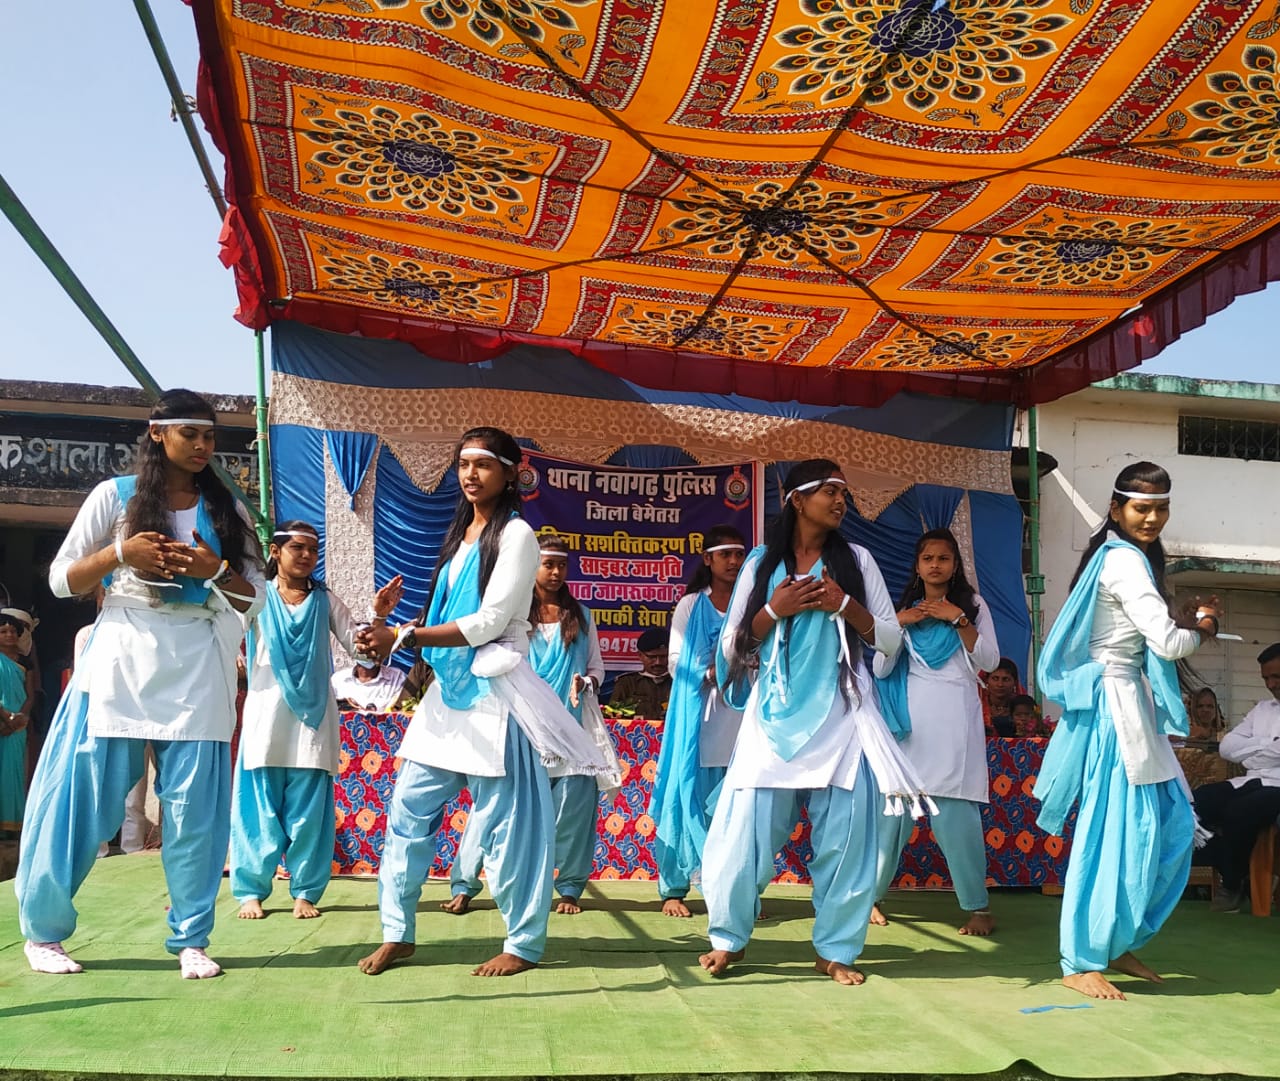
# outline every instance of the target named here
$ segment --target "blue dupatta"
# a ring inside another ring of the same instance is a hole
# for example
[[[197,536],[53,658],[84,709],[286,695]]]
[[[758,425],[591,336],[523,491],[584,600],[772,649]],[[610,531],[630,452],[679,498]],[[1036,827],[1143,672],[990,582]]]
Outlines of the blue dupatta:
[[[0,707],[11,713],[19,710],[26,700],[27,693],[26,682],[26,671],[21,665],[5,655],[0,654]]]
[[[761,663],[755,688],[762,731],[774,752],[788,762],[811,740],[828,716],[838,689],[841,653],[840,634],[828,613],[814,610],[779,620],[767,633],[760,646]],[[728,672],[724,649],[716,649],[717,679],[729,704],[738,709],[746,708],[747,688],[726,686]],[[757,570],[766,548],[760,544],[749,555],[735,585],[734,599],[740,590],[752,590]],[[771,574],[766,593],[770,595],[788,574],[782,560]],[[821,576],[823,563],[820,557],[807,574]],[[722,634],[734,634],[737,629],[726,624]]]
[[[280,688],[283,700],[293,714],[308,728],[316,730],[325,716],[331,696],[332,661],[328,645],[329,623],[329,602],[327,592],[321,589],[313,589],[298,606],[292,607],[285,603],[277,587],[269,583],[263,608],[256,621],[267,647],[269,664]],[[257,656],[252,627],[249,632],[247,654],[251,659]]]
[[[153,582],[139,578],[144,585],[153,586],[161,603],[179,603],[202,605],[206,602],[211,589],[204,585],[204,580],[185,575],[175,575],[171,582]],[[197,501],[196,530],[219,558],[222,553],[221,542],[208,511],[205,499],[201,493]],[[126,507],[136,492],[137,476],[131,475],[114,479],[118,497]],[[113,576],[109,575],[104,579],[104,586],[109,586]],[[193,539],[190,546],[196,546]]]
[[[1090,657],[1089,644],[1096,611],[1100,576],[1107,552],[1122,545],[1141,550],[1115,535],[1108,536],[1083,571],[1053,625],[1045,643],[1037,669],[1038,685],[1045,696],[1063,707],[1064,712],[1050,740],[1033,792],[1042,805],[1036,821],[1045,831],[1059,835],[1069,812],[1081,793],[1086,751],[1092,730],[1102,712],[1109,710],[1101,683],[1106,666]],[[1148,644],[1144,650],[1144,672],[1152,690],[1157,724],[1162,734],[1187,736],[1188,718],[1181,696],[1174,662],[1158,657]]]
[[[449,708],[463,710],[471,708],[490,693],[489,680],[474,675],[471,668],[476,651],[473,646],[455,647],[423,647],[422,654],[435,673],[443,701]],[[438,572],[436,585],[426,618],[427,626],[438,626],[479,611],[482,600],[479,584],[479,541],[469,548],[455,580],[450,584],[450,570],[457,553]]]
[[[893,666],[885,676],[875,678],[882,715],[895,738],[902,742],[912,731],[908,705],[909,648],[932,670],[940,669],[962,645],[958,631],[951,624],[929,617],[917,624],[903,627],[904,647],[895,658]]]
[[[582,711],[581,702],[576,706],[569,704],[574,675],[585,674],[588,656],[591,620],[584,608],[588,626],[581,627],[570,645],[566,646],[558,626],[549,640],[536,628],[531,640],[529,661],[534,672],[552,688],[578,723],[582,724]]]
[[[707,698],[706,677],[726,619],[703,592],[697,595],[691,607],[673,680],[659,754],[657,773],[647,811],[655,823],[658,837],[674,854],[681,869],[690,874],[700,866],[707,832],[705,809],[708,794],[701,783],[700,756],[700,735]]]

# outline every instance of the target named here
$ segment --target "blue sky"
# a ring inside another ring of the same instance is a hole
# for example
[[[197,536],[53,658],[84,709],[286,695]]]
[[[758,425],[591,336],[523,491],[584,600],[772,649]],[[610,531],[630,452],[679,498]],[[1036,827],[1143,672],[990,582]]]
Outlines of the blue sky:
[[[0,40],[0,100],[6,101],[2,174],[161,385],[184,385],[207,391],[253,393],[253,335],[233,320],[235,293],[231,274],[217,260],[218,219],[179,125],[171,121],[167,92],[132,6],[120,0],[10,4]],[[129,385],[130,377],[7,221],[0,218],[0,295],[6,316],[0,378]],[[1280,285],[1242,298],[1139,370],[1197,377],[1280,382],[1274,316]],[[185,90],[194,95],[197,48],[191,11],[181,0],[152,0],[153,9]],[[209,147],[220,176],[222,159]]]

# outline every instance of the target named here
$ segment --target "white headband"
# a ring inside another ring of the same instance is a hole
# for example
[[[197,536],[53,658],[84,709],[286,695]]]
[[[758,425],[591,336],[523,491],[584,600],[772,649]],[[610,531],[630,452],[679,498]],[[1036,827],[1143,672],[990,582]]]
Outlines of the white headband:
[[[514,462],[485,448],[467,447],[459,451],[459,458],[464,459],[487,458],[492,458],[498,461],[505,466],[514,466]]]
[[[1112,494],[1130,499],[1142,501],[1166,501],[1170,499],[1171,495],[1171,491],[1153,493],[1149,492],[1127,491],[1114,489]]]
[[[208,418],[193,419],[191,418],[176,418],[174,419],[149,419],[148,424],[154,426],[182,426],[205,427],[216,427],[216,422]]]
[[[294,537],[314,540],[319,541],[318,534],[308,531],[294,530],[285,531],[277,530],[272,535],[273,542],[279,537]]]
[[[552,549],[540,549],[540,558],[553,558],[565,560],[567,563],[568,557],[568,553]]]
[[[740,551],[745,551],[745,545],[736,543],[726,543],[702,549],[704,555],[712,552],[733,550]]]
[[[834,484],[848,488],[847,481],[842,477],[833,476],[812,481],[798,485],[787,492],[784,497],[783,504],[787,503],[794,494],[813,490],[827,484]]]

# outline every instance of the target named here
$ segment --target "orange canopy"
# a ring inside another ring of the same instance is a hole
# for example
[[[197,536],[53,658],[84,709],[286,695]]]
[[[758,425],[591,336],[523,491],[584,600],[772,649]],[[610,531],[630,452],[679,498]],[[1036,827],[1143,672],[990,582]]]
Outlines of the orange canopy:
[[[1279,0],[365,0],[210,0],[194,5],[202,48],[201,111],[227,157],[230,212],[223,247],[238,276],[242,321],[261,327],[276,317],[409,341],[435,356],[475,361],[528,341],[561,346],[645,385],[869,405],[902,388],[1023,401],[1043,400],[1138,363],[1244,291],[1280,276],[1280,97],[1276,91]]]

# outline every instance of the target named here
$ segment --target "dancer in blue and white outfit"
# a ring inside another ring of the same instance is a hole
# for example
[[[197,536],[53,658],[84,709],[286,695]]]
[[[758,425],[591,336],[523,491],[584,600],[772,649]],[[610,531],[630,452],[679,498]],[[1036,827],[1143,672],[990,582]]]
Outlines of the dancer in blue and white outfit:
[[[715,682],[715,655],[732,592],[746,555],[745,537],[733,526],[720,525],[707,532],[701,560],[672,616],[668,661],[673,681],[648,811],[656,826],[654,845],[663,915],[687,918],[692,914],[685,902],[693,875],[700,871],[706,836],[741,723],[741,712],[724,701]]]
[[[384,943],[358,965],[371,976],[415,952],[416,907],[435,852],[434,840],[447,802],[466,786],[472,795],[474,825],[493,897],[508,929],[502,951],[473,972],[483,976],[507,976],[536,966],[545,947],[553,871],[554,815],[546,766],[562,763],[596,774],[609,768],[594,743],[528,664],[529,608],[539,557],[538,541],[521,516],[515,477],[521,450],[510,435],[493,428],[476,428],[463,435],[457,455],[461,499],[442,544],[422,626],[411,624],[392,631],[372,627],[358,638],[358,645],[382,652],[408,645],[421,647],[435,675],[398,749],[402,763],[389,808],[385,847],[379,873],[379,900]]]
[[[1153,463],[1139,462],[1124,468],[1116,478],[1105,522],[1085,550],[1070,593],[1047,638],[1037,671],[1042,692],[1065,709],[1049,743],[1034,792],[1042,804],[1037,823],[1050,834],[1060,834],[1073,803],[1079,806],[1064,892],[1059,935],[1063,984],[1093,998],[1124,999],[1122,992],[1101,974],[1108,968],[1157,983],[1162,979],[1134,955],[1158,931],[1179,901],[1188,879],[1196,825],[1189,793],[1169,738],[1188,734],[1188,721],[1173,663],[1216,635],[1220,613],[1216,597],[1203,605],[1192,604],[1171,619],[1164,586],[1164,552],[1159,537],[1169,518],[1171,483],[1168,473]]]
[[[207,401],[187,390],[165,392],[154,406],[138,457],[137,474],[101,483],[88,495],[50,569],[50,589],[59,597],[90,594],[99,582],[107,582],[101,613],[53,719],[28,798],[16,889],[27,958],[35,971],[66,974],[82,970],[61,947],[76,927],[75,893],[92,868],[101,842],[110,839],[121,826],[127,794],[144,773],[146,744],[154,748],[164,836],[162,855],[170,897],[168,950],[178,955],[183,978],[215,977],[222,970],[206,953],[229,836],[231,781],[230,743],[235,721],[236,659],[245,624],[261,607],[263,582],[256,539],[245,514],[212,470],[216,415]]]
[[[532,625],[529,660],[535,674],[546,681],[577,721],[583,724],[587,696],[594,698],[605,674],[594,622],[567,587],[568,547],[563,538],[550,534],[539,537],[540,556],[529,619]],[[580,914],[582,893],[593,867],[599,807],[599,789],[596,777],[561,765],[548,769],[555,820],[555,890],[560,898],[555,910],[561,914]],[[482,855],[469,821],[461,839],[451,874],[451,900],[440,907],[451,914],[465,914],[481,887]]]
[[[745,706],[739,735],[707,837],[703,858],[703,887],[708,909],[711,950],[699,959],[704,969],[717,976],[742,957],[758,916],[760,893],[773,875],[773,859],[797,820],[800,794],[808,792],[814,856],[810,862],[817,971],[842,984],[859,985],[865,978],[853,965],[862,948],[874,897],[876,872],[876,818],[882,813],[923,813],[921,787],[876,707],[871,677],[862,661],[864,647],[889,654],[899,648],[901,631],[880,572],[867,550],[844,541],[837,531],[845,513],[847,483],[835,462],[816,458],[797,464],[785,478],[783,509],[769,530],[767,543],[749,554],[735,587],[717,655],[718,679],[730,703]],[[749,685],[751,658],[759,651],[759,677]]]
[[[294,917],[305,919],[321,915],[316,905],[330,881],[335,837],[334,777],[339,771],[339,715],[331,684],[330,633],[350,653],[356,653],[354,639],[358,626],[345,604],[311,576],[319,559],[319,537],[316,528],[296,519],[279,525],[269,546],[265,603],[248,636],[249,672],[233,791],[230,874],[232,895],[241,903],[239,918],[260,919],[281,857],[286,859]],[[401,579],[397,576],[379,591],[373,603],[374,618],[384,621],[401,597]]]
[[[956,539],[948,528],[926,532],[915,545],[915,572],[900,601],[897,619],[903,630],[902,649],[893,655],[877,653],[873,661],[882,713],[938,808],[930,817],[931,829],[945,858],[961,909],[970,915],[959,930],[962,935],[989,936],[994,929],[986,884],[986,849],[980,809],[989,800],[989,782],[982,711],[976,674],[999,663],[999,651],[990,612],[967,580]],[[910,818],[885,816],[880,819],[877,898],[885,898],[912,830]],[[870,918],[873,924],[888,923],[877,909]]]

